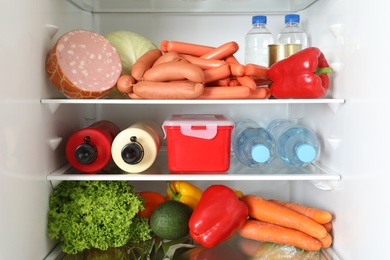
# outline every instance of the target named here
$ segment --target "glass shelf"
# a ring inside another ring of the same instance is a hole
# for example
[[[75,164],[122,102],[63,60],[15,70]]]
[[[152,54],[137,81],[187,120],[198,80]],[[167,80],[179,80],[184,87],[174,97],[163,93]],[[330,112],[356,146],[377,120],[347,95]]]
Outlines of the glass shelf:
[[[155,13],[237,13],[278,13],[297,12],[307,8],[319,0],[68,0],[68,1],[82,10],[94,13],[138,13],[142,12]]]
[[[258,168],[252,168],[246,167],[239,163],[233,154],[231,156],[231,168],[226,172],[220,173],[216,172],[198,173],[173,173],[168,170],[167,161],[167,155],[165,147],[160,152],[153,165],[147,170],[141,173],[126,173],[122,171],[114,165],[109,165],[99,173],[94,174],[82,173],[78,172],[68,164],[60,168],[47,176],[48,181],[91,180],[116,180],[139,181],[164,181],[175,180],[198,181],[259,181],[306,180],[310,181],[319,188],[325,190],[333,189],[329,182],[338,182],[341,178],[339,174],[327,168],[319,162],[314,162],[313,164],[300,168],[284,166],[282,168],[277,166],[277,174],[271,171],[267,172]]]
[[[141,104],[341,104],[345,103],[345,99],[340,99],[324,98],[322,99],[249,99],[241,100],[243,99],[225,100],[199,100],[195,99],[191,100],[186,99],[180,100],[154,100],[150,99],[146,100],[124,99],[41,99],[41,104],[126,104],[130,105],[132,104],[136,105]]]

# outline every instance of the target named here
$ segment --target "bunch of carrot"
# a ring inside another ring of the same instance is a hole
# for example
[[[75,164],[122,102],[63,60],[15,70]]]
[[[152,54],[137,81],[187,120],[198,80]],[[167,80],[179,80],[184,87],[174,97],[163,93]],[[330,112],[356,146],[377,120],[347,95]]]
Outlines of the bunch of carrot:
[[[262,99],[270,98],[270,92],[267,86],[270,82],[268,78],[268,67],[252,64],[242,65],[233,55],[238,51],[239,47],[235,41],[229,42],[217,47],[181,42],[163,40],[160,45],[160,49],[155,49],[147,52],[136,61],[132,68],[131,75],[122,75],[117,82],[118,91],[128,95],[132,98],[155,99]]]
[[[245,195],[240,199],[247,205],[249,212],[249,217],[244,224],[237,232],[243,237],[264,242],[271,242],[280,244],[291,245],[310,251],[317,251],[323,248],[329,247],[332,243],[332,237],[330,234],[332,227],[332,214],[326,211],[304,205],[276,200],[267,200],[254,195]]]

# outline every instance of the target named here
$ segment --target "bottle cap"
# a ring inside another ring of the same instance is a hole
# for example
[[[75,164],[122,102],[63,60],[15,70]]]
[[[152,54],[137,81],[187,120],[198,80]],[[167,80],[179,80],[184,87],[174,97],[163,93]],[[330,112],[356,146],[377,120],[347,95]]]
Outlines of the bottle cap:
[[[78,163],[85,165],[93,163],[96,160],[97,156],[97,152],[95,146],[89,143],[82,143],[84,144],[80,144],[75,150],[74,155]]]
[[[265,16],[253,16],[252,19],[252,24],[267,24],[267,17]]]
[[[266,146],[261,144],[258,144],[254,146],[251,151],[251,155],[254,161],[258,162],[259,163],[263,163],[269,160],[270,156],[270,151]]]
[[[296,154],[299,160],[303,161],[301,162],[309,163],[313,161],[315,159],[316,155],[316,151],[313,146],[312,146],[308,144],[302,144],[297,148],[297,152]]]
[[[285,23],[293,22],[294,23],[299,23],[300,21],[300,16],[297,14],[289,14],[285,16]]]
[[[135,136],[130,137],[131,143],[126,144],[122,149],[121,154],[123,161],[127,163],[132,165],[137,164],[143,159],[144,154],[144,150],[142,146],[137,140]]]

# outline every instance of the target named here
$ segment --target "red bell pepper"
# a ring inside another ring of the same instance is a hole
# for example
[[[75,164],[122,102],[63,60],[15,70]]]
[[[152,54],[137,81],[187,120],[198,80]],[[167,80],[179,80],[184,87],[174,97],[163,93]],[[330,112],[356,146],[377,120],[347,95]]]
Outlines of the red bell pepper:
[[[273,64],[268,71],[268,76],[272,81],[270,87],[271,95],[276,98],[321,98],[325,95],[329,87],[329,78],[327,74],[332,71],[323,53],[317,47],[309,47],[298,52],[285,59],[284,59]]]
[[[193,212],[189,221],[190,236],[192,237],[194,241],[207,248],[213,247],[226,240],[240,228],[248,217],[248,207],[240,200],[232,189],[223,185],[210,185],[204,192],[197,206]]]

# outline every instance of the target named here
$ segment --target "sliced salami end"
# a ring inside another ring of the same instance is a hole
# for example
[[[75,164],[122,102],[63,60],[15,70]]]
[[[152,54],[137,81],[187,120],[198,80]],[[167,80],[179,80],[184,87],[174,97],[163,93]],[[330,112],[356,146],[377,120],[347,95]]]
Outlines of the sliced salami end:
[[[46,70],[51,81],[66,97],[77,99],[96,99],[105,97],[115,85],[122,72],[122,67],[120,57],[114,46],[100,34],[94,32],[83,30],[75,30],[62,35],[48,55],[46,62]]]

